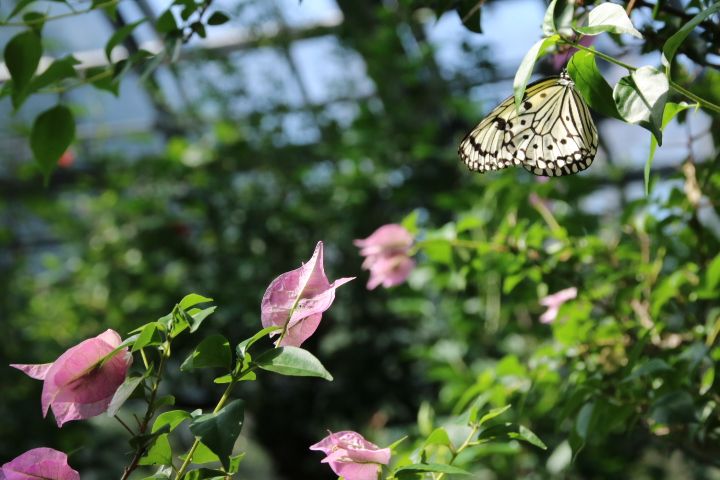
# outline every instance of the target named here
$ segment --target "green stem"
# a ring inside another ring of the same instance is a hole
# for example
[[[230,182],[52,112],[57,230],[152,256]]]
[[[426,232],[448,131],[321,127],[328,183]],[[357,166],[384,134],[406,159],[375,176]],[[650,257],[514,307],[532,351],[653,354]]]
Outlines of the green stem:
[[[720,113],[720,106],[698,96],[675,82],[671,80],[669,82],[671,87],[677,92],[686,97],[694,101],[700,105],[704,107],[717,113]]]
[[[42,24],[46,22],[64,18],[88,13],[98,9],[108,7],[117,4],[121,0],[109,0],[84,10],[77,10],[71,9],[70,12],[48,17],[41,17],[22,22],[14,22],[0,21],[0,27],[21,27],[32,26],[38,24]]]
[[[180,468],[176,473],[175,480],[178,480],[182,478],[192,461],[193,456],[201,441],[196,437],[183,463]],[[229,398],[232,390],[237,381],[234,378],[228,385],[228,386],[221,397],[212,413],[214,414],[218,412],[222,409]]]
[[[479,428],[477,425],[474,425],[471,430],[471,431],[461,446],[456,449],[452,451],[452,455],[448,465],[452,465],[454,461],[455,461],[457,457],[463,450],[469,446],[473,438],[477,432]],[[435,480],[441,480],[445,477],[445,473],[441,473]]]
[[[571,41],[562,40],[567,44],[572,46],[577,49],[587,51],[611,63],[615,64],[624,68],[631,72],[637,70],[637,67],[627,64],[616,59],[601,52],[594,49],[589,48]]]
[[[716,113],[720,113],[720,106],[717,105],[695,94],[673,81],[669,79],[669,86],[678,93],[695,102],[702,107],[703,107]],[[603,53],[568,40],[563,40],[563,42],[574,47],[575,48],[589,52],[597,56],[610,63],[615,64],[624,68],[631,72],[637,71],[637,67],[625,63]]]
[[[148,403],[148,408],[138,430],[137,436],[144,434],[155,412],[155,402],[164,370],[166,362],[170,355],[170,346],[168,341],[164,350],[160,360]],[[140,445],[137,449],[129,466],[125,468],[121,480],[127,480],[132,472],[137,468],[139,460],[145,453],[145,446]]]

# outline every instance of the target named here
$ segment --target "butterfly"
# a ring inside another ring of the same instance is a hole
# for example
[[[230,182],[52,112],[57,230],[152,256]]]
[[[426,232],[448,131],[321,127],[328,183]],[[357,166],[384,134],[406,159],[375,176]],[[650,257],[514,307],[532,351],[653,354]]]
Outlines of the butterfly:
[[[458,151],[460,157],[470,170],[481,172],[500,170],[512,166],[522,166],[535,175],[548,176],[559,176],[577,173],[589,167],[595,156],[598,144],[598,134],[586,103],[575,89],[575,85],[567,71],[563,70],[560,76],[543,79],[528,85],[519,112],[515,106],[514,97],[507,98],[484,119],[461,141]]]

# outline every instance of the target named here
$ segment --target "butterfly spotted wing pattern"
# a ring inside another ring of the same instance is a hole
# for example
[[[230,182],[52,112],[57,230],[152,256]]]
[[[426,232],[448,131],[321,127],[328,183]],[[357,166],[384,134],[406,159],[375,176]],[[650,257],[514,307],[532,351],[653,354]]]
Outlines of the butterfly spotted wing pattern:
[[[573,174],[588,168],[592,162],[597,151],[598,135],[587,105],[575,89],[573,81],[564,70],[561,76],[544,79],[528,85],[520,110],[516,110],[513,97],[506,99],[472,130],[461,142],[458,152],[460,157],[470,170],[482,172],[499,170],[512,166],[522,166],[535,175],[558,176]]]

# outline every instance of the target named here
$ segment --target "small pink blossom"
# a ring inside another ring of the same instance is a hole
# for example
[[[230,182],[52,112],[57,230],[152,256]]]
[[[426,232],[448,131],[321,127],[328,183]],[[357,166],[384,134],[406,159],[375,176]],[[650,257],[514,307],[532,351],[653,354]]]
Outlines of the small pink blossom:
[[[547,311],[539,318],[542,323],[551,323],[556,319],[560,306],[566,302],[577,297],[577,288],[571,287],[547,296],[541,299],[539,303],[544,306],[548,307]]]
[[[370,276],[367,287],[370,291],[380,285],[387,288],[401,284],[406,280],[415,265],[415,261],[410,258],[409,251],[413,241],[413,236],[409,231],[399,224],[387,224],[379,228],[367,238],[355,240],[354,244],[360,248],[360,254],[365,257],[362,268],[370,271]]]
[[[96,337],[84,341],[68,350],[52,363],[46,364],[12,364],[11,366],[22,371],[32,378],[44,381],[41,400],[44,417],[51,407],[59,428],[68,421],[91,418],[105,412],[115,392],[125,379],[129,367],[133,359],[127,348],[119,350],[115,355],[101,363],[103,359],[121,344],[121,339],[117,332],[108,330]]]
[[[328,463],[334,473],[346,480],[377,480],[381,469],[381,465],[386,465],[390,462],[391,452],[389,448],[381,448],[365,439],[362,435],[352,431],[344,431],[336,433],[331,433],[324,439],[310,447],[311,450],[322,451],[326,456],[321,463]]]
[[[266,290],[261,303],[261,318],[263,327],[275,326],[283,328],[282,332],[274,332],[281,335],[276,346],[299,346],[314,333],[319,325],[322,315],[331,305],[334,300],[336,288],[354,279],[354,277],[341,278],[331,284],[328,280],[324,271],[323,260],[323,243],[319,241],[310,260],[297,269],[282,274],[273,280]]]
[[[67,456],[65,453],[49,448],[36,448],[26,452],[0,467],[0,480],[29,480],[34,479],[57,480],[80,480],[80,474],[68,465]]]

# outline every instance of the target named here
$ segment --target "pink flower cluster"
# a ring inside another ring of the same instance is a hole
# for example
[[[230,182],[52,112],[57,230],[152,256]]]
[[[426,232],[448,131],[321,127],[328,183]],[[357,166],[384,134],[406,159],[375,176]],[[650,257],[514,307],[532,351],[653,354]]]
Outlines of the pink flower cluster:
[[[34,479],[57,480],[80,480],[80,474],[69,466],[66,454],[50,448],[36,448],[26,452],[9,462],[4,464],[0,469],[0,480],[29,480]]]
[[[86,340],[62,354],[55,362],[46,364],[12,364],[11,366],[22,371],[32,378],[44,381],[41,400],[44,417],[51,408],[59,427],[69,421],[91,418],[105,412],[115,392],[125,379],[129,367],[132,362],[132,357],[127,348],[115,351],[121,342],[120,336],[114,330],[108,330],[94,338]]]
[[[354,277],[341,278],[330,284],[324,271],[323,242],[318,242],[314,252],[309,261],[297,269],[282,274],[273,280],[266,290],[261,303],[261,319],[263,327],[277,326],[281,329],[273,335],[281,335],[275,345],[280,346],[299,346],[315,332],[319,325],[323,314],[333,303],[335,296],[335,290],[340,286],[354,279]]]
[[[115,393],[126,377],[128,369],[132,362],[132,357],[127,348],[119,348],[122,340],[116,331],[109,330],[95,337],[84,341],[66,351],[52,363],[42,364],[11,364],[32,378],[43,381],[41,400],[43,417],[52,409],[58,427],[69,421],[86,419],[105,413]],[[25,480],[33,478],[40,478],[50,480],[79,480],[79,474],[68,465],[67,454],[48,448],[37,448],[28,451],[2,466],[0,470],[0,480]]]
[[[572,287],[558,291],[555,293],[542,298],[539,303],[548,308],[540,318],[541,323],[552,323],[556,318],[559,312],[560,307],[566,302],[577,297],[577,288]]]
[[[381,448],[365,439],[361,434],[351,431],[344,431],[335,433],[331,433],[324,439],[310,447],[311,450],[322,451],[326,456],[322,461],[330,466],[334,473],[346,480],[377,480],[381,470],[381,465],[386,465],[390,462],[391,452],[389,448]]]
[[[360,248],[360,254],[365,257],[362,268],[370,271],[370,277],[366,287],[371,290],[380,285],[387,288],[401,284],[405,281],[415,266],[415,262],[409,254],[414,238],[408,230],[399,224],[388,224],[379,228],[367,238],[355,240],[354,244]]]

